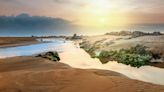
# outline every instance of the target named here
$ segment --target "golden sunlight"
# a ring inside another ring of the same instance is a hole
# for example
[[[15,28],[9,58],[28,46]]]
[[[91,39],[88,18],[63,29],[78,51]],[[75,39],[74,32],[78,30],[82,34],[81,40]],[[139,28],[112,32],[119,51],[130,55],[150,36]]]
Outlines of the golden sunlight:
[[[81,11],[79,18],[78,24],[85,26],[98,27],[107,27],[119,25],[119,26],[121,25],[125,25],[127,20],[126,18],[126,21],[124,21],[125,19],[123,15],[124,14],[119,13],[120,10],[121,12],[121,8],[118,8],[119,5],[117,5],[117,9],[114,8],[116,7],[115,3],[111,2],[108,1],[110,0],[99,0],[95,2],[94,2],[91,0],[93,2],[88,2],[87,6],[86,4],[85,6]]]

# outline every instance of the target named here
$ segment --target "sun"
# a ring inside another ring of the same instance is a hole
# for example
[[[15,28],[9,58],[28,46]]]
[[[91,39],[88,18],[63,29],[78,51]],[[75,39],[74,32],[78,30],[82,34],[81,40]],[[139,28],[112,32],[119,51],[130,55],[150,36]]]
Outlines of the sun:
[[[108,24],[108,20],[107,16],[110,10],[112,10],[109,8],[111,8],[108,0],[99,0],[95,1],[91,0],[93,2],[88,3],[84,8],[82,11],[84,11],[82,12],[86,14],[84,15],[81,17],[80,16],[81,23],[85,25],[89,25],[99,27],[101,27],[107,24]]]
[[[103,25],[104,24],[106,23],[106,19],[104,18],[100,18],[99,22],[100,21]]]
[[[98,20],[97,26],[98,24],[100,27],[104,27],[108,25],[109,23],[109,22],[108,18],[104,17],[100,17]]]
[[[121,25],[125,22],[124,20],[126,19],[123,19],[121,14],[117,13],[119,14],[115,13],[119,11],[120,10],[115,10],[115,4],[111,2],[109,1],[111,0],[90,0],[90,1],[81,11],[83,12],[81,13],[80,14],[79,20],[80,20],[79,24],[86,26],[99,27],[104,27],[116,25]]]

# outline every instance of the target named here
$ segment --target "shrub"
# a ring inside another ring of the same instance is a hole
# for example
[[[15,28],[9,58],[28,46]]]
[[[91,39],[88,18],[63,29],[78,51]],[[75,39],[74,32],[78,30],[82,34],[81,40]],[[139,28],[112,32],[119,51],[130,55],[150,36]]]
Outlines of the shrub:
[[[39,57],[41,57],[46,58],[53,61],[60,61],[60,58],[57,52],[46,52],[46,53],[41,55],[40,53],[38,56]]]
[[[138,67],[138,68],[144,65],[150,64],[149,63],[149,62],[152,58],[152,56],[150,52],[145,49],[147,48],[141,45],[138,45],[129,49],[121,49],[118,51],[102,51],[98,57],[102,63],[107,63],[107,62],[112,60],[113,62],[113,60],[119,62],[117,63],[122,63],[127,65],[131,65],[133,67]]]

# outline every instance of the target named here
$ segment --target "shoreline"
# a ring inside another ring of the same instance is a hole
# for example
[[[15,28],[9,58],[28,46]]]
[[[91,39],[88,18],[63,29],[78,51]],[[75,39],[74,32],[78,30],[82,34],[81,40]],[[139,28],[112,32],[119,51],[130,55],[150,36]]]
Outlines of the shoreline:
[[[3,48],[15,47],[20,46],[25,46],[37,44],[42,43],[38,41],[31,41],[29,42],[24,42],[20,43],[10,44],[0,45],[0,49]]]
[[[37,38],[27,37],[0,37],[0,48],[5,48],[12,47],[21,46],[35,44],[39,43],[40,42],[35,39]]]

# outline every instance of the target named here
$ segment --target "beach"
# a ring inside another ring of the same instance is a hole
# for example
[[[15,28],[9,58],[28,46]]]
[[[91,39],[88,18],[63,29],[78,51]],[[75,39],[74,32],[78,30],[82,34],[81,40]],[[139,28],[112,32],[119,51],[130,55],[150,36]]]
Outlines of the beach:
[[[10,47],[18,46],[27,45],[40,43],[34,38],[32,37],[0,37],[0,48],[1,48],[5,47],[3,48]]]
[[[157,85],[143,82],[135,80],[130,79],[121,74],[115,72],[109,71],[89,69],[79,69],[73,68],[65,64],[57,62],[54,62],[40,58],[32,57],[12,57],[14,58],[1,59],[0,62],[0,80],[1,78],[0,87],[0,91],[3,92],[46,92],[77,92],[75,91],[82,92],[92,92],[90,91],[99,92],[163,92],[164,90],[164,86]]]
[[[90,91],[99,92],[164,92],[164,81],[162,80],[164,75],[164,70],[156,67],[146,66],[139,69],[128,66],[114,62],[110,62],[106,65],[102,65],[98,59],[94,59],[90,57],[88,53],[87,53],[76,44],[72,41],[63,42],[63,40],[58,42],[59,41],[54,40],[54,44],[55,43],[61,44],[59,45],[53,44],[53,42],[44,44],[43,48],[36,48],[37,45],[23,46],[11,47],[0,51],[9,51],[3,55],[6,57],[0,58],[0,76],[1,80],[0,85],[0,91],[5,92],[38,92],[36,91],[43,92],[77,92],[75,91],[82,92],[92,92]],[[44,48],[46,52],[50,50],[54,51],[59,50],[59,55],[61,59],[59,62],[54,62],[43,58],[37,57],[30,55],[32,53],[37,51],[40,52]],[[10,56],[11,51],[15,53],[15,49],[17,52]],[[30,52],[25,51],[30,49],[27,48],[32,48]],[[27,52],[29,55],[24,56]],[[42,44],[38,45],[42,47]],[[21,48],[23,50],[17,50]],[[45,48],[45,46],[48,47],[49,48]]]

